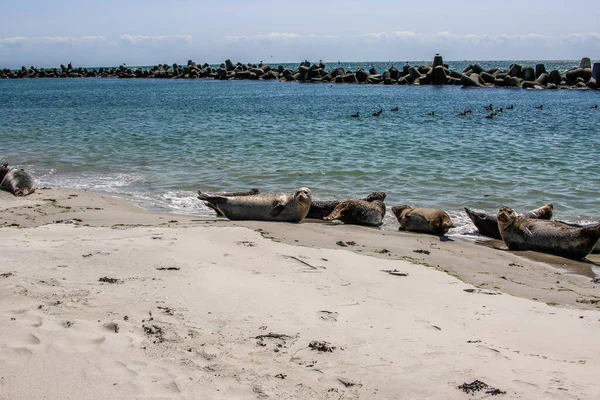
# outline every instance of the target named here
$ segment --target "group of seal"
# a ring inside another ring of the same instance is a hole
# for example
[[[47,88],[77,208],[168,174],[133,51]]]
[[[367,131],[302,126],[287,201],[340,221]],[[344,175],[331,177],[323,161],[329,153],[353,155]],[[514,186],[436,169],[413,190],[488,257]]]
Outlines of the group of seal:
[[[466,213],[482,235],[503,241],[510,250],[531,250],[558,255],[568,258],[579,259],[586,257],[590,253],[600,253],[600,223],[585,225],[567,223],[563,221],[551,220],[553,213],[553,206],[550,202],[537,209],[519,214],[509,207],[501,207],[496,214],[475,211],[465,208]]]
[[[36,188],[35,182],[31,175],[22,169],[14,168],[10,168],[6,162],[0,166],[0,189],[8,191],[17,196],[25,196],[34,192]]]
[[[386,197],[386,192],[373,192],[362,198],[339,201],[335,200],[325,201],[312,201],[309,188],[299,188],[294,195],[286,194],[259,194],[257,188],[244,192],[209,194],[198,191],[198,199],[205,201],[206,205],[216,211],[218,215],[223,215],[232,220],[259,220],[299,222],[305,218],[319,219],[326,221],[340,221],[346,224],[373,226],[380,226],[386,213],[386,207],[384,201]],[[400,230],[443,235],[447,233],[450,228],[454,227],[447,213],[441,210],[425,208],[415,208],[404,205],[392,208],[400,224]]]
[[[207,206],[216,211],[218,215],[222,215],[232,220],[255,220],[289,222],[301,222],[305,217],[330,221],[339,220],[345,223],[376,226],[381,225],[386,210],[383,201],[387,195],[382,192],[373,192],[361,199],[338,201],[312,201],[310,188],[301,187],[293,194],[269,193],[261,194],[257,188],[246,192],[221,193],[211,194],[198,191],[198,198],[204,201]]]
[[[471,220],[481,234],[485,236],[500,240],[502,240],[501,234],[498,225],[498,221],[497,214],[473,211],[465,207],[464,209],[467,215]],[[521,216],[530,218],[550,220],[553,214],[553,204],[548,203],[532,211],[521,213]]]
[[[219,214],[233,220],[251,220],[300,222],[305,218],[320,219],[326,221],[340,221],[346,224],[373,226],[381,225],[386,212],[385,200],[386,192],[373,192],[362,198],[339,201],[335,200],[326,201],[312,200],[310,188],[301,187],[292,194],[272,193],[260,194],[258,189],[240,192],[209,194],[198,191],[198,198]],[[466,213],[482,235],[504,241],[509,250],[531,250],[559,255],[567,258],[580,259],[586,257],[597,246],[600,251],[600,223],[584,226],[557,221],[550,221],[553,214],[553,205],[548,203],[536,209],[519,214],[507,207],[503,207],[495,214],[475,211],[465,208]],[[449,215],[441,209],[413,207],[409,205],[393,206],[392,211],[399,223],[399,230],[444,236],[454,226]]]
[[[600,237],[600,224],[584,227],[577,227],[558,221],[551,221],[519,216],[513,209],[506,207],[500,207],[497,216],[499,229],[503,240],[510,250],[530,250],[553,254],[574,259],[581,259],[586,257],[594,248]]]

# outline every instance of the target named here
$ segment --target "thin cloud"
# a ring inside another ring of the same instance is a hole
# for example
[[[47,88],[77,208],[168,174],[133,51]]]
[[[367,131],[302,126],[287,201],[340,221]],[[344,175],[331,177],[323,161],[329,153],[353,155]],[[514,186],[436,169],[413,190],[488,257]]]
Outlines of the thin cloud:
[[[103,40],[106,38],[103,36],[90,36],[74,37],[70,36],[58,37],[33,37],[29,38],[20,36],[19,37],[5,38],[0,38],[0,44],[14,44],[18,43],[22,44],[29,43],[52,43],[85,42]]]
[[[234,36],[226,36],[224,39],[229,42],[242,42],[246,41],[251,42],[262,42],[266,41],[279,42],[290,42],[302,40],[311,39],[321,38],[322,37],[313,34],[307,35],[303,35],[295,33],[288,33],[272,32],[267,34],[261,35],[248,36],[244,35]],[[324,36],[330,39],[336,38],[333,36]]]
[[[135,35],[126,34],[119,37],[119,42],[128,44],[132,45],[149,44],[177,43],[182,43],[187,44],[192,43],[193,39],[191,35],[187,34],[177,35],[161,35],[157,36]]]

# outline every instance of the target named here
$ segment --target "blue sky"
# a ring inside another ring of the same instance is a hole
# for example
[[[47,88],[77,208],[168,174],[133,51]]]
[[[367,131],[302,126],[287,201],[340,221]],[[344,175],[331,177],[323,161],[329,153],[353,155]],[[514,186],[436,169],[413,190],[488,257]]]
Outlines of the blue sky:
[[[64,1],[30,0],[26,2],[0,0],[0,68],[34,65],[44,67],[70,62],[77,66],[116,65],[152,65],[160,63],[186,62],[189,58],[199,62],[218,63],[229,57],[235,62],[299,62],[303,60],[347,61],[430,60],[435,53],[441,53],[446,60],[569,59],[589,58],[600,60],[600,9],[594,1],[524,0],[504,0],[500,2],[461,0],[363,1],[345,0],[311,1],[240,1],[144,0]]]

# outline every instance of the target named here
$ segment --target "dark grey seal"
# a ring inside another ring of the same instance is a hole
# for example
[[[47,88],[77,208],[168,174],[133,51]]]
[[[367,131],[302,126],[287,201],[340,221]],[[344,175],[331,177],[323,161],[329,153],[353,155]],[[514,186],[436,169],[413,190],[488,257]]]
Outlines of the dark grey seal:
[[[336,206],[342,202],[336,200],[326,201],[320,201],[316,200],[312,202],[308,215],[305,218],[322,219],[332,213]],[[384,201],[386,197],[386,192],[372,192],[361,199],[362,200],[370,202],[377,200]]]
[[[324,217],[323,220],[330,221],[339,220],[346,224],[377,226],[381,225],[386,211],[384,202],[380,200],[367,201],[365,200],[356,199],[354,200],[348,200],[340,202],[329,215]]]
[[[31,175],[21,169],[13,168],[9,168],[7,162],[0,167],[0,189],[8,191],[12,193],[16,196],[25,196],[34,192],[36,188],[35,182]]]
[[[498,225],[497,215],[492,213],[478,212],[473,211],[465,207],[464,210],[478,230],[482,235],[493,238],[498,240],[502,240]],[[553,206],[550,202],[529,212],[520,213],[521,216],[536,219],[540,219],[551,220],[553,213]]]
[[[301,187],[292,194],[278,193],[269,193],[246,196],[238,196],[230,197],[214,194],[208,194],[199,192],[198,198],[211,204],[213,208],[218,209],[223,215],[232,220],[255,220],[266,221],[299,222],[305,218],[311,205],[311,192],[309,188]]]
[[[572,259],[581,259],[586,257],[592,250],[600,238],[600,224],[587,227],[573,227],[561,222],[527,218],[519,216],[515,211],[507,207],[501,207],[498,212],[498,225],[504,242],[510,250],[522,251],[529,250],[553,254]]]
[[[403,230],[438,235],[443,235],[447,233],[449,229],[454,227],[448,214],[444,210],[429,208],[414,208],[408,205],[392,206],[392,211],[396,217],[400,225],[399,230]]]

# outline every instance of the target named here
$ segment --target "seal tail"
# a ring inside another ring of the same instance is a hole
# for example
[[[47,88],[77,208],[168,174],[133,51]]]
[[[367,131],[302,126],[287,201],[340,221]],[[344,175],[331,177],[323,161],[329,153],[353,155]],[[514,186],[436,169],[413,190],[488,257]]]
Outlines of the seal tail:
[[[471,210],[466,207],[464,207],[464,209],[467,215],[471,220],[474,224],[475,222],[475,215]]]
[[[19,188],[15,189],[14,194],[15,196],[22,197],[26,196],[34,192],[35,192],[35,187],[31,188]]]
[[[205,201],[214,205],[215,204],[219,204],[225,202],[227,199],[227,197],[218,195],[214,195],[198,191],[198,199]]]

